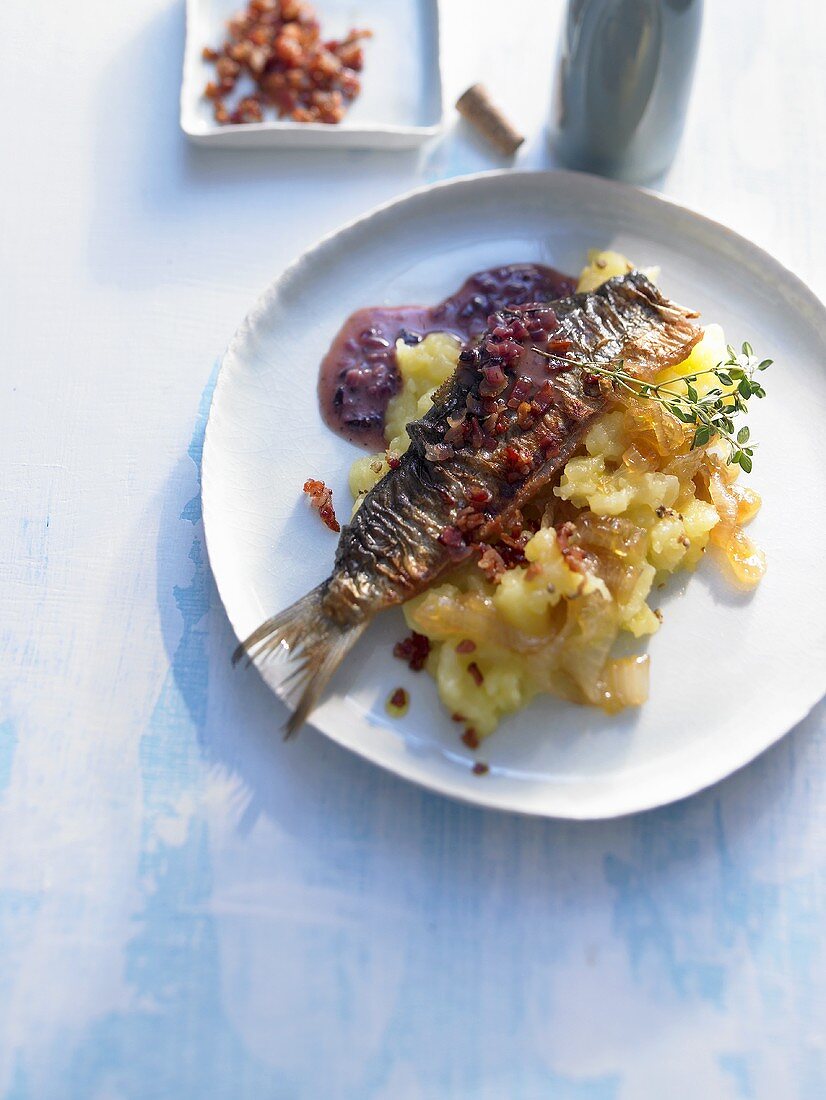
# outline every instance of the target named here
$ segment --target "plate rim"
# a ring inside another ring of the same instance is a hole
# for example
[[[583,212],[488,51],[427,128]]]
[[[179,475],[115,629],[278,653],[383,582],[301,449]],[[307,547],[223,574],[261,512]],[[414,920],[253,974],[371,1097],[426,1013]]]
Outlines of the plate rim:
[[[224,127],[212,122],[202,130],[189,124],[188,111],[193,76],[190,56],[193,40],[194,8],[202,0],[185,0],[185,27],[179,98],[179,127],[188,139],[196,143],[228,146],[273,145],[324,148],[356,147],[363,141],[365,148],[394,150],[421,144],[441,131],[445,122],[445,104],[443,66],[443,37],[441,27],[441,0],[420,0],[432,8],[435,32],[435,86],[437,109],[435,121],[419,125],[399,125],[363,122],[353,127],[346,119],[334,126],[318,123],[299,123],[277,119]]]
[[[535,170],[502,168],[467,174],[423,184],[375,206],[326,233],[289,262],[260,293],[227,344],[222,355],[211,398],[205,430],[201,469],[201,497],[205,546],[216,588],[232,630],[240,641],[240,633],[225,602],[219,577],[211,566],[210,535],[212,508],[209,486],[217,403],[232,359],[252,331],[256,320],[277,294],[280,287],[308,261],[329,247],[334,240],[354,231],[376,217],[430,193],[483,181],[518,177],[551,178],[619,194],[639,194],[655,204],[698,221],[704,229],[722,234],[736,245],[750,249],[778,273],[815,315],[819,314],[826,329],[826,305],[802,279],[762,247],[726,225],[679,202],[650,189],[586,173],[556,168]],[[822,683],[811,698],[806,693],[785,730],[756,739],[745,757],[732,764],[723,754],[719,759],[723,765],[698,783],[694,777],[685,785],[674,779],[664,792],[623,800],[621,791],[613,807],[602,810],[592,808],[548,809],[509,796],[502,791],[495,795],[495,773],[478,783],[478,792],[414,766],[414,759],[390,760],[349,736],[331,733],[308,721],[317,732],[386,771],[430,791],[476,807],[527,816],[561,820],[610,820],[670,805],[708,789],[746,767],[800,724],[826,695],[826,668]],[[277,698],[282,698],[256,667],[256,672]]]

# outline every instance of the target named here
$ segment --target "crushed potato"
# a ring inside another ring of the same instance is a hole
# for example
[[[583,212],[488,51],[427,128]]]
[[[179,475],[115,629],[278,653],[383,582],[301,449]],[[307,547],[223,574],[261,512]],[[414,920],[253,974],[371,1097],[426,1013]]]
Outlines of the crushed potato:
[[[453,374],[461,344],[454,336],[444,333],[432,333],[416,345],[407,345],[400,339],[396,345],[396,357],[402,381],[402,390],[390,400],[385,417],[385,436],[388,442],[387,453],[363,456],[353,462],[349,476],[349,486],[354,499],[353,513],[357,510],[364,497],[389,470],[388,455],[397,456],[405,452],[410,442],[406,429],[407,424],[424,416],[432,405],[435,392]]]
[[[593,249],[588,251],[588,263],[580,274],[576,289],[579,293],[593,290],[612,277],[626,274],[634,269],[634,265],[621,253],[609,250],[597,250]],[[653,267],[640,269],[655,283],[659,275],[659,268]]]
[[[756,585],[765,568],[764,559],[741,530],[760,508],[760,496],[735,484],[737,473],[714,444],[690,451],[687,432],[658,402],[628,396],[593,424],[550,495],[537,504],[522,562],[491,581],[472,558],[449,579],[408,602],[403,608],[409,627],[431,640],[427,665],[446,707],[480,738],[491,733],[503,717],[524,707],[540,692],[614,711],[644,703],[648,692],[648,656],[616,657],[612,651],[622,632],[641,639],[658,631],[662,616],[649,602],[654,586],[671,573],[694,568],[711,545],[737,581],[744,586]],[[402,454],[409,443],[405,425],[426,413],[439,386],[453,373],[460,344],[451,336],[432,333],[416,346],[396,345],[403,386],[388,408],[386,430],[389,454]],[[715,366],[728,355],[722,328],[710,324],[686,361],[659,376],[659,382]],[[626,258],[614,252],[591,252],[577,289],[592,290],[606,279],[632,269]],[[389,468],[386,454],[359,458],[353,465],[349,479],[356,506]],[[701,393],[717,382],[698,379],[694,387]]]

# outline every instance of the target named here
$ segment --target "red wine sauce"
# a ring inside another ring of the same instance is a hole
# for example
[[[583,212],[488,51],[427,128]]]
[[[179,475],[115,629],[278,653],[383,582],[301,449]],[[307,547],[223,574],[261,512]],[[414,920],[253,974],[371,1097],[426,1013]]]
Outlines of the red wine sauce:
[[[452,295],[434,307],[409,306],[364,308],[353,313],[338,332],[321,364],[318,389],[321,412],[325,422],[331,429],[349,441],[374,451],[385,449],[384,420],[388,402],[401,386],[395,351],[397,338],[416,345],[427,334],[436,331],[450,332],[464,342],[477,338],[487,329],[487,316],[506,306],[518,306],[563,297],[575,291],[575,280],[547,266],[529,263],[505,265],[475,273]]]

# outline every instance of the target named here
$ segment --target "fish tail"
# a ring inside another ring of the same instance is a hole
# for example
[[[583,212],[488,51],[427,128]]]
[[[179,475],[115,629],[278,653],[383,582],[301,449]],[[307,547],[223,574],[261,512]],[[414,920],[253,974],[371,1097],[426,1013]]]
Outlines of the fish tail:
[[[233,665],[246,655],[250,662],[268,657],[279,651],[286,652],[290,668],[282,684],[287,702],[293,709],[293,713],[283,728],[286,740],[298,731],[317,704],[321,694],[336,669],[366,627],[367,620],[351,624],[341,624],[330,618],[323,609],[322,598],[326,590],[325,581],[278,615],[266,621],[238,646],[233,656]]]

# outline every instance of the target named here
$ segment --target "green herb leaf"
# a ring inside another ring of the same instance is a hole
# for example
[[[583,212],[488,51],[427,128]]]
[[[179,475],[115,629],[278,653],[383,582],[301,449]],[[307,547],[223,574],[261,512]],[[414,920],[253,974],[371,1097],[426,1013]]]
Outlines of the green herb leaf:
[[[741,427],[735,438],[733,418],[747,410],[747,402],[751,397],[765,398],[765,390],[754,378],[755,372],[767,369],[773,361],[765,358],[755,365],[753,348],[747,341],[742,344],[742,354],[738,354],[731,345],[727,345],[728,360],[710,368],[679,376],[663,383],[643,382],[625,370],[622,360],[606,366],[563,361],[569,367],[579,366],[596,375],[608,379],[618,393],[628,393],[656,401],[681,423],[694,428],[691,446],[697,449],[717,436],[728,449],[726,460],[728,464],[737,464],[747,472],[751,472],[753,448],[744,446],[750,439],[749,428]],[[699,377],[712,375],[717,384],[700,397],[694,384]],[[535,347],[537,353],[559,364],[560,357]],[[678,389],[679,383],[685,384],[685,393]],[[733,391],[722,387],[736,387]]]

